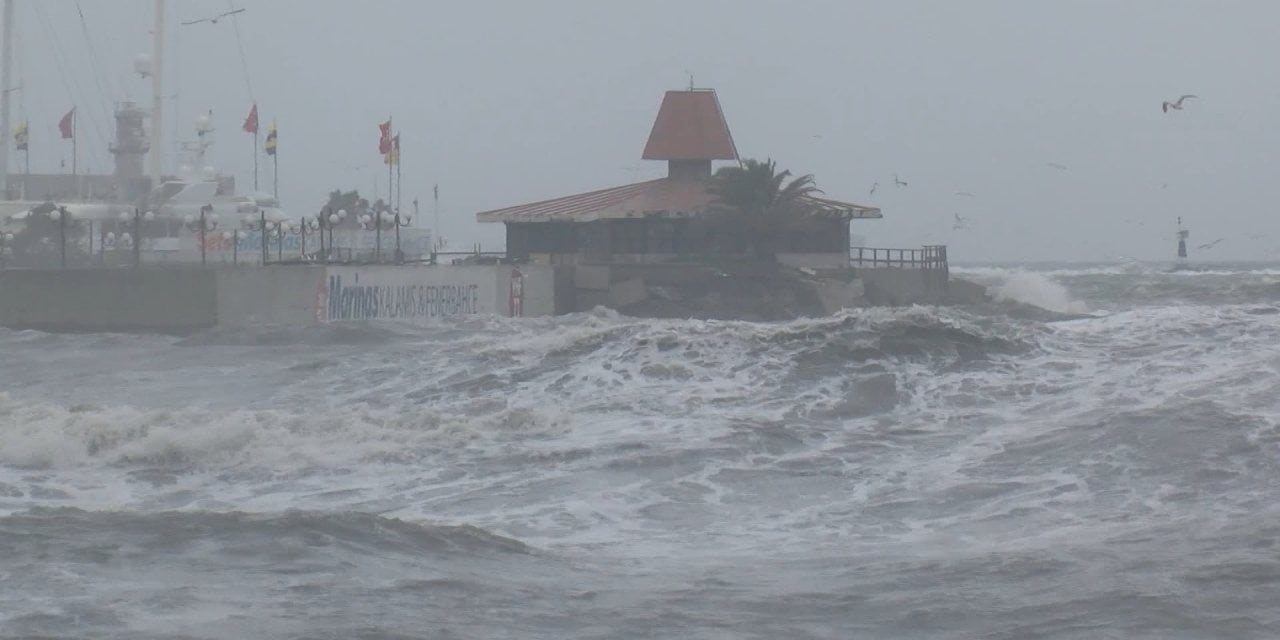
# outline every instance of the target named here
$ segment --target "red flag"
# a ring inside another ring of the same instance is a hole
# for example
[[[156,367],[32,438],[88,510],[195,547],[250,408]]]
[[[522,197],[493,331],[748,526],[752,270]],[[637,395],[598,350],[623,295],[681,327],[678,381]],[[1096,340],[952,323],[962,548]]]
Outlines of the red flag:
[[[242,126],[243,131],[250,133],[258,133],[259,128],[258,117],[258,111],[256,103],[254,103]]]
[[[64,139],[69,139],[74,137],[74,117],[75,109],[74,107],[63,116],[58,125],[61,136]]]
[[[379,148],[379,153],[384,155],[390,152],[392,147],[392,142],[390,134],[391,120],[389,120],[378,125],[380,131]]]

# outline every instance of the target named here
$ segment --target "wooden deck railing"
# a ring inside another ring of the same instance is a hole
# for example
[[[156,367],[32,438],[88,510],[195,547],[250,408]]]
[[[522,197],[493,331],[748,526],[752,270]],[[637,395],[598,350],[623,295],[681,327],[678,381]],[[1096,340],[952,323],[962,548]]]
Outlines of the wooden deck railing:
[[[928,245],[918,249],[850,247],[850,265],[855,268],[898,268],[948,271],[948,267],[946,245]]]

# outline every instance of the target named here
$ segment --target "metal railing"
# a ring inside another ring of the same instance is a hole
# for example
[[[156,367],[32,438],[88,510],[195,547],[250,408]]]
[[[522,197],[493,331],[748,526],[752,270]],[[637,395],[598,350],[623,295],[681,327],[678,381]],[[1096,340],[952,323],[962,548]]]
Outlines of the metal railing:
[[[946,245],[927,245],[918,249],[850,247],[850,265],[855,268],[897,268],[948,271],[947,250]]]

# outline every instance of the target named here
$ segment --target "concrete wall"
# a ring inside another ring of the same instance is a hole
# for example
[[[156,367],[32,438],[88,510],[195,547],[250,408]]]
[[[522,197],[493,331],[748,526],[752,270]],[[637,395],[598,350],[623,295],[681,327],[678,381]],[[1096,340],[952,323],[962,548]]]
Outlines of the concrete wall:
[[[777,253],[776,258],[779,263],[797,268],[830,269],[843,269],[849,267],[849,256],[847,252],[837,252],[833,253]]]
[[[213,272],[196,269],[68,269],[12,270],[0,270],[0,324],[7,327],[53,331],[142,331],[179,333],[211,327],[216,323],[216,286]]]
[[[947,279],[945,272],[910,268],[879,268],[869,269],[861,268],[855,270],[856,277],[864,282],[866,300],[871,304],[882,305],[936,304],[951,301]]]
[[[497,265],[442,267],[418,266],[323,267],[319,265],[218,268],[145,267],[141,269],[0,269],[0,326],[56,331],[130,331],[184,333],[214,326],[281,325],[301,326],[318,322],[380,320],[427,322],[448,316],[478,314],[537,316],[567,312],[569,304],[556,291],[565,288],[567,273],[554,267]]]
[[[500,315],[505,310],[508,316],[532,317],[554,315],[573,310],[564,308],[563,295],[558,295],[557,286],[564,287],[564,274],[572,274],[572,268],[525,265],[513,267],[496,266],[499,281],[497,285],[498,300],[494,303]],[[503,291],[507,294],[504,302]],[[514,279],[517,286],[513,287]]]
[[[428,322],[450,316],[484,314],[511,316],[549,315],[556,312],[555,268],[548,266],[520,265],[484,265],[480,266],[348,266],[327,268],[325,282],[315,298],[315,318],[320,322],[377,320],[384,319],[412,322]]]
[[[861,280],[855,279],[848,281],[832,278],[818,281],[813,284],[814,289],[826,313],[834,314],[843,309],[864,306],[865,302],[865,283]]]
[[[275,325],[305,325],[314,323],[317,292],[325,281],[326,271],[323,266],[298,266],[251,267],[219,269],[215,271],[216,301],[216,322],[222,326]]]

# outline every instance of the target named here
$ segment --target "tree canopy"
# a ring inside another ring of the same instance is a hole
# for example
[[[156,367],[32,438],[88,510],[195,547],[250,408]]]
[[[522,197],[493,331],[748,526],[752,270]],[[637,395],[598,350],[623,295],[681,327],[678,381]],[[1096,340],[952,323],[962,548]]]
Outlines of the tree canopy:
[[[776,252],[779,242],[807,211],[806,197],[822,193],[816,186],[812,173],[793,178],[789,170],[778,171],[774,160],[745,159],[740,166],[721,167],[712,178],[711,191],[717,199],[716,206],[725,216],[727,222],[742,229],[758,257],[771,256]]]

